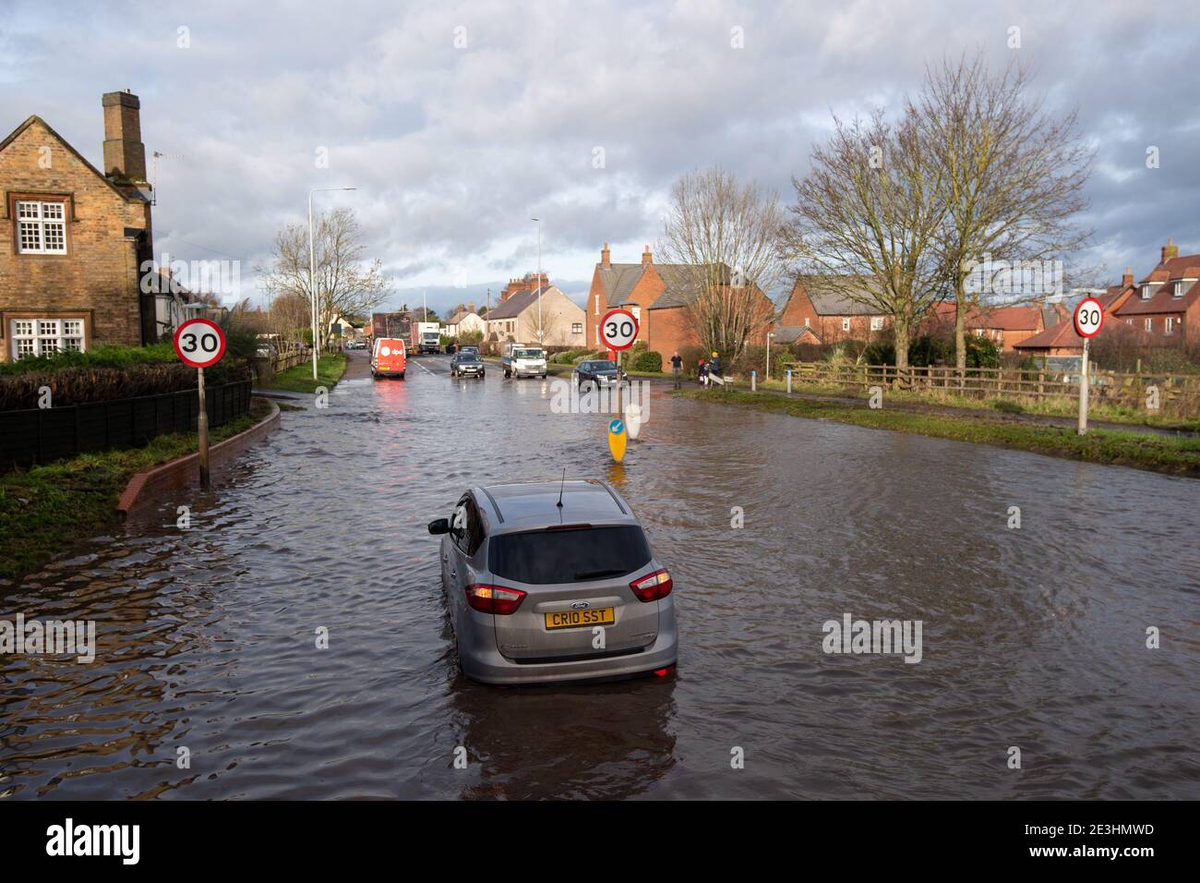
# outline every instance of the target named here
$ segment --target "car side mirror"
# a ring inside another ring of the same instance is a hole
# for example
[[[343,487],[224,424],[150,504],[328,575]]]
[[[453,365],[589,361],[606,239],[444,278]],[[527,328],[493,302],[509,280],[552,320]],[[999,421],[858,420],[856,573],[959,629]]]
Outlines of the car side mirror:
[[[450,533],[450,523],[448,519],[444,518],[440,518],[430,522],[427,526],[429,533],[434,535]]]

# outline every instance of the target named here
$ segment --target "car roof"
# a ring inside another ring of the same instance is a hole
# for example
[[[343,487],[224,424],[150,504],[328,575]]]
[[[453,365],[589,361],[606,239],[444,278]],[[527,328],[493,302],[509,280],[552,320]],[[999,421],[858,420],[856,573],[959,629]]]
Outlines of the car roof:
[[[487,533],[494,534],[541,529],[569,524],[636,524],[637,520],[624,500],[605,482],[594,479],[561,481],[554,480],[493,485],[474,489],[476,502],[488,522]],[[561,488],[563,507],[557,507]]]

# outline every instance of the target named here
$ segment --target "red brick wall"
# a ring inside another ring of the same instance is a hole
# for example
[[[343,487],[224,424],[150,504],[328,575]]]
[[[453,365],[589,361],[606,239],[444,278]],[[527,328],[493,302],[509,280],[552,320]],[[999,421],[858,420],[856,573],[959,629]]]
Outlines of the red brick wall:
[[[85,316],[87,346],[97,341],[139,346],[142,341],[137,240],[125,237],[125,227],[145,229],[147,242],[151,236],[149,205],[126,201],[67,148],[39,121],[35,121],[0,152],[0,185],[4,198],[0,208],[0,362],[12,358],[8,323],[14,314]],[[67,203],[67,255],[18,255],[15,238],[14,202],[16,195],[65,199]],[[48,156],[50,168],[42,168],[39,161]]]

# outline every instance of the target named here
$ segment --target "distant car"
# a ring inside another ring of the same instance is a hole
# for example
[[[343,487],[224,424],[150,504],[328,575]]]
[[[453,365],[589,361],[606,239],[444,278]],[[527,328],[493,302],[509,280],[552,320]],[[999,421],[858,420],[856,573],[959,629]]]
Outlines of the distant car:
[[[259,341],[256,346],[255,357],[257,358],[274,360],[277,356],[278,352],[274,344],[267,342]]]
[[[450,372],[452,377],[474,376],[481,379],[485,378],[485,366],[478,354],[464,350],[455,354],[451,361]]]
[[[441,573],[463,673],[475,680],[498,685],[572,681],[649,674],[667,676],[678,659],[672,575],[653,554],[640,523],[625,500],[608,484],[597,480],[508,484],[472,488],[462,495],[451,517],[429,522],[429,533],[441,536]]]
[[[618,370],[616,364],[609,360],[590,360],[581,362],[572,370],[572,382],[581,392],[594,388],[598,389],[618,386]],[[628,377],[621,373],[620,382],[628,384]]]
[[[373,377],[397,376],[404,380],[406,372],[406,348],[403,340],[396,338],[376,338],[371,360],[371,368]]]

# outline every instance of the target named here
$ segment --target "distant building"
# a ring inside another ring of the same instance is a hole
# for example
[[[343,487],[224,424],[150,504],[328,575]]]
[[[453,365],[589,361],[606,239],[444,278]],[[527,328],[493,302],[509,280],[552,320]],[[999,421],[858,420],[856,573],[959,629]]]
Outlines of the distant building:
[[[566,346],[578,348],[585,346],[584,311],[557,287],[547,284],[545,275],[528,274],[520,279],[513,279],[501,293],[501,302],[489,310],[482,319],[486,324],[487,338],[501,342],[540,343],[544,346]]]
[[[845,290],[846,281],[818,276],[802,276],[797,278],[779,312],[779,318],[775,332],[777,341],[783,343],[835,343],[846,340],[870,341],[875,334],[890,329],[890,318],[870,304],[859,302],[848,297]],[[871,280],[864,279],[862,285],[873,284]]]
[[[460,303],[455,312],[445,321],[442,332],[447,337],[454,338],[461,334],[486,333],[486,322],[475,312],[474,304],[470,303],[466,308]]]
[[[153,257],[151,213],[138,97],[128,92],[110,92],[102,96],[104,121],[103,172],[92,165],[41,118],[32,115],[0,142],[0,187],[5,197],[0,209],[0,361],[64,350],[88,350],[97,342],[137,345],[158,340],[162,322],[175,321],[167,304],[160,318],[154,294],[141,292],[139,268]]]
[[[1098,337],[1115,333],[1120,325],[1136,333],[1136,342],[1143,346],[1171,346],[1190,347],[1200,344],[1200,254],[1179,256],[1178,247],[1170,239],[1161,250],[1159,263],[1137,284],[1128,266],[1120,284],[1108,287],[1099,298],[1106,317]],[[1083,339],[1075,333],[1073,316],[1064,310],[1061,321],[1015,346],[1016,351],[1033,355],[1077,358],[1082,352]]]
[[[683,264],[659,264],[654,262],[649,246],[645,247],[640,263],[612,263],[610,248],[606,242],[601,251],[601,260],[596,264],[587,302],[587,346],[603,348],[600,338],[600,322],[607,311],[618,307],[628,309],[639,322],[638,339],[667,358],[675,351],[700,345],[693,324],[691,307],[698,295],[696,267]],[[773,304],[759,288],[751,284],[752,295],[758,302],[764,319],[773,313]],[[729,268],[722,265],[715,275],[729,285],[732,281]],[[762,330],[750,344],[765,345],[765,321]]]
[[[1047,308],[1041,303],[995,306],[976,306],[967,311],[964,321],[964,330],[967,335],[992,340],[1001,352],[1012,350],[1023,342],[1045,330]],[[922,331],[942,336],[952,336],[955,330],[957,306],[952,300],[935,304],[930,317],[922,326]],[[1057,316],[1051,308],[1050,315]]]

